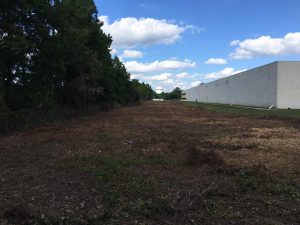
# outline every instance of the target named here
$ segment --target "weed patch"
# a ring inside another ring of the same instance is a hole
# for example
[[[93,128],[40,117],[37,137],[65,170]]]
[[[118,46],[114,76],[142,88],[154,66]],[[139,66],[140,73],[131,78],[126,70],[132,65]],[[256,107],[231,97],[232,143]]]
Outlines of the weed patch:
[[[110,134],[106,133],[100,133],[97,137],[98,141],[111,141],[113,138]]]
[[[300,200],[300,189],[294,184],[286,182],[276,180],[275,178],[270,177],[262,171],[258,171],[257,169],[242,169],[236,173],[236,176],[234,176],[234,180],[238,183],[238,190],[242,192],[256,192],[265,193],[271,195],[276,195],[281,196],[287,198],[292,198]]]
[[[82,157],[82,167],[85,171],[93,173],[95,176],[105,181],[109,181],[109,180],[114,178],[121,173],[122,169],[125,165],[124,162],[119,159],[114,158],[110,156],[85,156],[87,157]]]
[[[221,165],[225,164],[225,163],[222,157],[218,153],[213,150],[201,150],[194,146],[190,146],[187,150],[187,154],[184,165],[191,166],[197,166],[206,164],[213,165]]]
[[[145,158],[135,154],[124,154],[122,158],[118,156],[106,155],[95,155],[85,156],[81,157],[81,161],[82,167],[85,171],[90,172],[100,179],[104,181],[108,181],[119,176],[126,171],[126,169],[132,166],[136,166],[146,164],[158,164],[162,162],[162,160],[160,157],[156,157],[149,159],[150,158]]]

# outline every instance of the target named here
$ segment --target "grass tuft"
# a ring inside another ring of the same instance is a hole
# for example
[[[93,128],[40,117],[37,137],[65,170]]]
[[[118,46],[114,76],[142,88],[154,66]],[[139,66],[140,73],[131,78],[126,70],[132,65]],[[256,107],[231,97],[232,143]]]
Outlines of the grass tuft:
[[[275,109],[269,110],[261,108],[253,108],[244,106],[230,105],[211,103],[201,103],[189,102],[185,102],[182,104],[187,104],[192,106],[199,107],[203,109],[215,112],[223,112],[230,113],[238,115],[240,114],[243,115],[249,115],[261,117],[265,118],[269,118],[273,117],[278,118],[300,118],[300,109]]]

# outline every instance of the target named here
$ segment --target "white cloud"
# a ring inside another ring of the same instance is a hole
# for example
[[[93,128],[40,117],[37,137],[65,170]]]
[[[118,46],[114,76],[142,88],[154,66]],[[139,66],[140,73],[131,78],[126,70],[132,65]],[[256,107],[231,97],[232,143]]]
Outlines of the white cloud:
[[[123,58],[141,58],[143,57],[143,53],[139,51],[131,50],[124,50],[122,55],[120,56]]]
[[[160,20],[152,18],[140,18],[130,17],[122,18],[111,23],[110,22],[108,16],[100,16],[99,20],[105,23],[102,28],[105,33],[110,34],[113,38],[113,44],[112,44],[114,48],[133,48],[137,46],[145,46],[155,44],[172,44],[179,40],[182,36],[182,33],[187,30],[196,30],[195,26],[189,25],[181,25],[175,24],[165,20]]]
[[[230,46],[235,46],[239,44],[240,42],[240,40],[233,40],[232,42],[231,40]]]
[[[188,77],[190,75],[186,72],[182,72],[184,73],[180,73],[176,74],[176,77],[179,78],[179,79]]]
[[[171,85],[175,83],[176,82],[172,79],[168,79],[162,82],[165,84],[167,84]]]
[[[194,81],[191,83],[191,87],[195,87],[201,84],[201,82],[199,81]]]
[[[227,67],[227,68],[224,69],[218,72],[215,72],[207,74],[205,76],[206,79],[217,79],[230,76],[244,71],[246,70],[235,70],[232,68]]]
[[[283,55],[296,54],[300,54],[300,32],[295,33],[290,33],[286,34],[283,38],[273,38],[270,36],[262,36],[255,39],[247,39],[243,41],[239,42],[235,41],[231,42],[231,45],[238,45],[234,52],[229,55],[235,59],[248,59],[253,58],[259,56],[274,56]]]
[[[208,59],[205,63],[206,64],[212,64],[219,65],[223,65],[227,64],[227,61],[225,59],[221,58],[212,58]]]
[[[162,87],[166,91],[171,91],[175,88],[178,87],[183,90],[187,90],[188,89],[196,86],[202,83],[198,80],[185,80],[179,79],[174,77],[174,74],[168,78],[166,77],[168,79],[157,81],[153,81],[154,86],[158,85]]]
[[[141,63],[136,61],[132,61],[126,62],[124,63],[128,71],[132,73],[145,73],[162,71],[169,70],[175,70],[179,69],[192,68],[196,66],[196,63],[189,60],[179,61],[181,60],[174,60],[170,59],[172,60],[159,61],[155,61],[151,63]]]
[[[130,77],[130,79],[138,79],[143,77],[143,75],[141,74],[131,74]]]
[[[171,73],[164,73],[160,74],[151,76],[146,76],[142,77],[146,80],[151,81],[165,81],[169,79],[172,75]]]
[[[118,51],[117,49],[111,49],[110,53],[112,54],[110,55],[115,55],[119,52]]]
[[[164,81],[162,81],[156,84],[157,85],[162,86],[164,91],[169,92],[167,91],[171,91],[175,88],[178,87],[182,89],[183,90],[190,88],[191,86],[188,82],[184,81],[181,81],[177,79],[170,79],[172,78],[168,79]]]
[[[136,79],[138,78],[139,80],[149,84],[152,84],[153,87],[160,86],[166,91],[171,91],[176,87],[178,87],[184,90],[188,89],[192,87],[201,83],[198,79],[201,74],[195,74],[197,73],[192,74],[187,72],[177,73],[167,72],[163,72],[165,73],[156,74],[154,75],[146,73],[135,73],[131,75],[131,79]]]

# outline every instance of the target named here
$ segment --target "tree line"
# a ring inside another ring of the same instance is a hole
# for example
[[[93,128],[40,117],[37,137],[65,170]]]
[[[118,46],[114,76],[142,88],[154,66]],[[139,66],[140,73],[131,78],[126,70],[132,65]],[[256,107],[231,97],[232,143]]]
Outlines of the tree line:
[[[159,99],[170,100],[181,100],[182,98],[182,90],[178,87],[174,88],[171,92],[163,92],[159,94],[158,95],[157,93],[155,97]]]
[[[24,109],[48,109],[68,107],[81,108],[90,105],[110,106],[115,103],[125,105],[142,100],[147,100],[153,97],[154,93],[150,86],[135,80],[130,81],[130,75],[118,57],[112,58],[110,52],[113,37],[104,33],[102,29],[103,23],[98,20],[98,13],[93,0],[1,0],[0,5],[0,111],[16,111]]]

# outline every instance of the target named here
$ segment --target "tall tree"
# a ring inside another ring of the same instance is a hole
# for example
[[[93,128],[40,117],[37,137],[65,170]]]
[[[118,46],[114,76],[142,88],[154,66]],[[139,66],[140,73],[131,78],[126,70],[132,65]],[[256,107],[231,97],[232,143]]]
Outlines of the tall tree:
[[[45,13],[50,5],[49,1],[25,0],[20,1],[16,0],[3,0],[0,4],[0,66],[1,68],[0,75],[5,91],[4,99],[10,108],[30,107],[32,104],[32,96],[29,90],[28,84],[32,81],[32,73],[33,57],[38,54],[38,44],[42,42],[42,36],[43,32],[47,31],[47,23],[43,19]]]
[[[110,49],[112,37],[104,33],[101,28],[103,24],[98,18],[98,13],[93,0],[1,0],[0,5],[0,106],[4,105],[13,110],[17,110],[26,108],[33,109],[47,109],[55,107],[83,107],[89,104],[111,104],[118,102],[125,105],[138,100],[141,88],[146,85],[140,86],[130,80],[130,76],[122,62],[117,58],[111,59]]]

